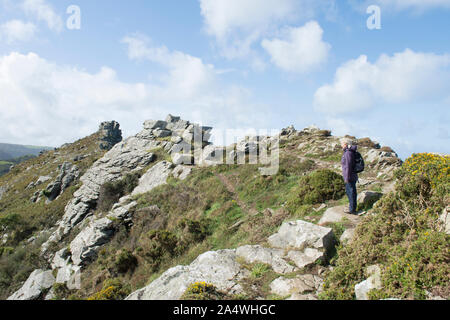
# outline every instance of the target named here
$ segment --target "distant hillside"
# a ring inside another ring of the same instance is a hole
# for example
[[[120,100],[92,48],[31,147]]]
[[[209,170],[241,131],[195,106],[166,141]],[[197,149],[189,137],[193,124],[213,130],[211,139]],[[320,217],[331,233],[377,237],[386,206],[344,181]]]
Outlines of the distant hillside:
[[[25,156],[29,155],[38,156],[41,151],[45,150],[49,150],[54,149],[50,147],[32,146],[18,145],[12,144],[0,143],[0,161],[2,160],[6,161]]]
[[[6,161],[2,160],[0,160],[0,176],[1,176],[9,172],[9,170],[12,165],[16,165],[36,157],[37,156],[31,155],[27,155],[23,156]]]

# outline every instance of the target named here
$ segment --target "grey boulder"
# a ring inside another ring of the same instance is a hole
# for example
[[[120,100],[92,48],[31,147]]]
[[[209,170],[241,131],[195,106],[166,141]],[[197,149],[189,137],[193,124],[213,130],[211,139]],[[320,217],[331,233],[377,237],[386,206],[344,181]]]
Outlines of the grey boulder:
[[[335,237],[331,228],[322,227],[311,223],[300,220],[289,222],[284,222],[277,233],[269,237],[268,242],[273,247],[285,249],[294,248],[301,249],[308,248],[323,249],[326,253],[333,249],[335,241]]]
[[[47,290],[51,288],[55,282],[55,279],[53,275],[51,269],[46,271],[39,269],[33,271],[22,287],[6,300],[35,300],[40,298],[45,292]]]

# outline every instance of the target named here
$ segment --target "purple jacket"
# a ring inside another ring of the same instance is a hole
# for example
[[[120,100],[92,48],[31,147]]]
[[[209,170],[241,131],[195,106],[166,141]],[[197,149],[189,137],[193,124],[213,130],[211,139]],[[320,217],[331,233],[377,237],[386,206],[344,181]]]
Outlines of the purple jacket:
[[[343,154],[341,162],[342,166],[343,176],[345,183],[353,182],[357,182],[358,180],[358,176],[354,169],[355,163],[355,153],[357,150],[357,146],[351,146],[351,147],[344,150],[344,154]]]

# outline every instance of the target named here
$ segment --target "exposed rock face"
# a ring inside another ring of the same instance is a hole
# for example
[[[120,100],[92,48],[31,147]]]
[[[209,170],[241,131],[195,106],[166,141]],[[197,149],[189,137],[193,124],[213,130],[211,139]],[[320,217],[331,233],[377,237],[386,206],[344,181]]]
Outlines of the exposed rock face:
[[[307,248],[302,252],[295,250],[291,250],[287,255],[288,258],[293,261],[296,265],[300,269],[313,264],[318,260],[320,259],[324,259],[324,253],[316,249],[312,248]]]
[[[122,132],[120,129],[120,125],[118,122],[114,121],[110,121],[108,122],[104,122],[100,124],[99,130],[101,137],[100,136],[101,143],[100,141],[99,147],[103,150],[109,150],[116,144],[122,141]]]
[[[129,215],[133,213],[133,210],[137,204],[136,202],[132,202],[126,205],[117,207],[106,217],[94,220],[76,236],[74,240],[70,243],[71,258],[74,264],[78,266],[82,265],[95,257],[99,248],[103,245],[108,242],[115,232],[114,223],[115,220],[124,220]]]
[[[47,197],[49,201],[53,201],[69,187],[75,179],[76,180],[79,176],[79,170],[77,166],[72,164],[69,162],[64,162],[61,166],[59,174],[55,181],[51,182],[46,188],[44,193]],[[39,181],[44,181],[47,177],[41,177],[35,184],[36,186]]]
[[[380,169],[391,166],[400,166],[402,165],[402,161],[395,152],[388,152],[382,151],[375,149],[370,149],[365,156],[365,160],[367,164],[375,168]]]
[[[334,234],[331,228],[326,228],[300,220],[296,221],[283,223],[279,231],[268,239],[269,244],[274,247],[283,249],[290,248],[296,248],[301,249],[308,248],[322,249],[327,252],[333,249],[334,243]]]
[[[40,176],[34,184],[34,186],[38,186],[50,180],[51,180],[52,177],[48,176]]]
[[[123,177],[126,173],[141,169],[146,166],[154,160],[154,154],[149,151],[157,147],[161,144],[148,135],[144,129],[144,131],[117,144],[91,167],[80,179],[83,184],[74,194],[73,199],[67,204],[63,218],[58,222],[56,231],[52,234],[47,242],[42,247],[42,252],[45,253],[50,243],[60,241],[62,237],[66,235],[92,211],[95,207],[98,199],[101,186],[106,182],[115,181]]]
[[[301,300],[300,295],[304,295],[310,293],[320,291],[323,283],[323,279],[317,276],[309,274],[298,276],[292,279],[287,279],[283,277],[280,277],[274,280],[270,285],[271,292],[280,296],[287,296],[295,294],[297,295],[296,300]],[[304,299],[307,300],[314,300],[314,298]]]
[[[161,161],[149,170],[140,178],[139,183],[132,193],[134,195],[145,193],[150,191],[156,187],[166,183],[167,179],[171,173],[174,165],[172,163],[165,161]]]
[[[297,132],[296,131],[296,130],[294,126],[292,125],[288,127],[281,130],[280,135],[281,136],[289,136]]]
[[[192,171],[192,167],[189,166],[179,165],[177,166],[176,166],[172,173],[173,176],[177,179],[184,180],[190,175]]]
[[[374,265],[367,268],[366,273],[369,277],[368,279],[356,285],[355,286],[355,291],[356,299],[359,300],[369,300],[368,294],[370,290],[375,289],[381,289],[382,286],[381,281],[381,270],[379,266],[378,265]]]
[[[237,282],[248,275],[248,271],[242,270],[239,264],[236,260],[237,256],[235,250],[221,250],[214,252],[207,252],[201,255],[189,266],[179,266],[169,269],[160,277],[154,281],[148,286],[131,294],[125,300],[178,300],[191,283],[202,281],[212,284],[219,289],[234,294],[242,293],[242,287]]]
[[[267,248],[262,247],[257,245],[253,246],[248,245],[248,246],[239,247],[236,251],[237,256],[244,258],[246,262],[251,263],[259,262],[260,263],[264,263],[272,266],[272,269],[276,272],[281,274],[290,273],[296,270],[296,268],[286,262],[283,258],[285,257],[285,253],[283,249]]]
[[[41,297],[45,291],[52,287],[55,282],[55,279],[53,275],[51,270],[46,271],[39,269],[34,271],[33,271],[27,280],[24,284],[21,289],[20,289],[8,298],[8,300],[33,300],[37,299]]]

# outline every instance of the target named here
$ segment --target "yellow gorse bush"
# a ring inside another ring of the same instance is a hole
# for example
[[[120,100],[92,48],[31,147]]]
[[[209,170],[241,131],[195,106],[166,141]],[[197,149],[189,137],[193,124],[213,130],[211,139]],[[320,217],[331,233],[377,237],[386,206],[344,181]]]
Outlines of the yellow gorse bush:
[[[212,284],[211,284],[204,282],[196,282],[194,283],[193,283],[188,287],[187,292],[191,293],[192,294],[199,294],[207,292],[215,288],[214,287]]]
[[[114,298],[117,288],[118,287],[111,286],[95,294],[87,299],[88,301],[101,300],[110,300]]]
[[[432,153],[421,153],[419,154],[414,154],[404,162],[403,167],[408,173],[414,176],[418,176],[421,175],[429,179],[433,188],[441,184],[450,182],[450,155],[440,155]]]

